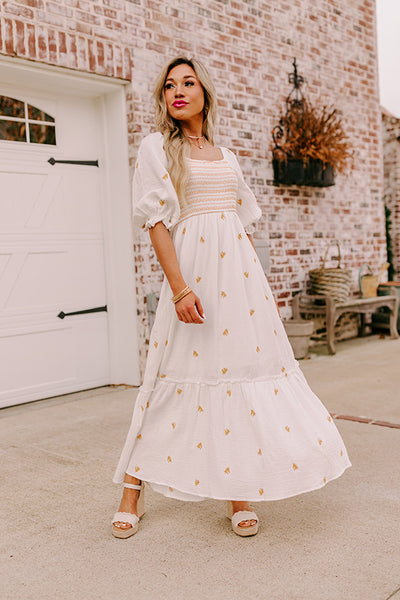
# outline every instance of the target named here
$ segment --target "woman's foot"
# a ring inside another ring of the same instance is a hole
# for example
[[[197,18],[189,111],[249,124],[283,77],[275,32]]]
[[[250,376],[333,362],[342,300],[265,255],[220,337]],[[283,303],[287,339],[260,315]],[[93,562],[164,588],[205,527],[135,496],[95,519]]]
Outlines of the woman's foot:
[[[247,501],[232,501],[232,504],[233,514],[239,511],[250,511],[252,510]],[[251,519],[249,520],[240,521],[239,524],[240,527],[249,527],[256,524],[257,520]]]
[[[137,503],[140,491],[138,490],[128,488],[124,488],[123,493],[118,512],[124,512],[138,515],[137,514]],[[113,523],[113,525],[123,530],[131,528],[132,526],[130,523],[118,521]],[[141,480],[134,477],[130,475],[126,474],[124,481],[125,483],[140,484]]]

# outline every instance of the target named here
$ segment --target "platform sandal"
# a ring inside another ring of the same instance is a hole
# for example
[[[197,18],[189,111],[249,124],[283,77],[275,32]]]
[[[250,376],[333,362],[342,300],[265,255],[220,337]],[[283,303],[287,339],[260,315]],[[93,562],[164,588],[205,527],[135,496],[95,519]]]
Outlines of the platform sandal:
[[[124,488],[135,489],[139,490],[139,494],[137,502],[137,514],[124,512],[116,512],[112,521],[112,533],[114,537],[121,538],[127,538],[136,533],[139,526],[139,520],[145,512],[144,495],[144,481],[140,481],[142,482],[139,484],[124,483]],[[128,528],[122,528],[115,525],[116,522],[127,523],[132,526]]]
[[[254,511],[238,511],[233,514],[233,507],[231,501],[227,501],[227,518],[231,520],[232,526],[233,531],[240,536],[249,536],[257,534],[259,526],[259,519]],[[256,523],[250,526],[240,526],[239,523],[246,520],[256,520]]]

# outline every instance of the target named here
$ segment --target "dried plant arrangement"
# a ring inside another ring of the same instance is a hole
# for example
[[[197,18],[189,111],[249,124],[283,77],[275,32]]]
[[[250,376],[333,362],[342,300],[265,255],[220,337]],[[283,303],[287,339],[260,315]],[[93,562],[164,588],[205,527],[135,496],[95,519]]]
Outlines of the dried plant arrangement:
[[[285,162],[289,159],[301,159],[306,166],[310,160],[320,161],[325,165],[329,165],[338,172],[342,173],[352,166],[353,160],[353,153],[349,139],[344,130],[341,118],[335,108],[324,105],[320,107],[314,106],[304,97],[299,103],[293,105],[286,113],[281,115],[278,128],[275,128],[273,132],[275,144],[273,148],[274,159]]]

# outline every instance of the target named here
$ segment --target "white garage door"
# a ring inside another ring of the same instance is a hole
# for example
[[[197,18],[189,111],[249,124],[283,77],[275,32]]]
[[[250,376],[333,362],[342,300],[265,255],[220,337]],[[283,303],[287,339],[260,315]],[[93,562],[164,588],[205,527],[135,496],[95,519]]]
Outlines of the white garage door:
[[[107,304],[105,278],[102,205],[103,163],[101,117],[94,100],[85,98],[26,96],[22,90],[4,90],[0,89],[0,354],[1,358],[0,407],[103,385],[110,382],[109,373]]]

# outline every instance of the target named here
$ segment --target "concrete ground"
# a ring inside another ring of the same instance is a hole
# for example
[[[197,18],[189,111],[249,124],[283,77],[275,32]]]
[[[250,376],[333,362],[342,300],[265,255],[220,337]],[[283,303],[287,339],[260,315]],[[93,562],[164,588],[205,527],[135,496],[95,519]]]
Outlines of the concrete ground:
[[[221,501],[208,500],[196,504],[164,498],[147,487],[146,510],[137,534],[125,541],[112,538],[109,525],[119,502],[121,490],[111,480],[129,425],[137,389],[104,387],[0,410],[2,505],[2,571],[0,600],[248,600],[400,600],[400,558],[399,535],[400,505],[400,428],[335,418],[335,422],[345,442],[353,467],[321,489],[283,500],[255,504],[261,523],[258,535],[243,539],[233,533]],[[336,356],[328,356],[322,348],[300,364],[311,386],[331,413],[400,424],[400,341],[371,337],[338,343]]]

